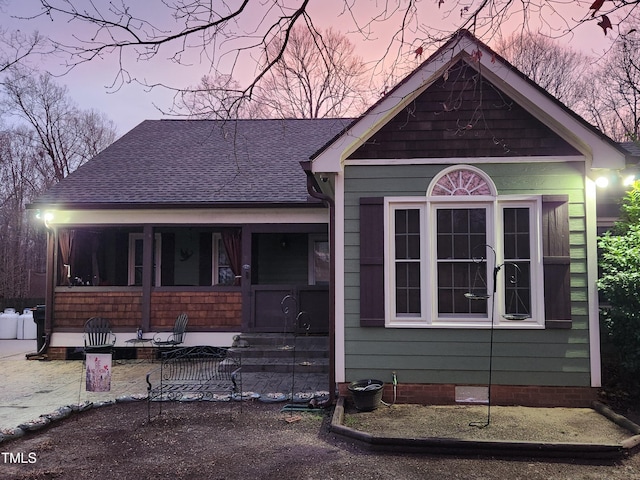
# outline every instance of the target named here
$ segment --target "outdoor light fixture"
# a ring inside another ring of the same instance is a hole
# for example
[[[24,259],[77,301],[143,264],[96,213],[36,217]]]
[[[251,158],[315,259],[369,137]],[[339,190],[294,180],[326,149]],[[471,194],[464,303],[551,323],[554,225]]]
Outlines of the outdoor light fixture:
[[[605,176],[600,176],[596,178],[595,183],[597,187],[602,188],[606,188],[609,184],[609,179]]]
[[[591,177],[594,181],[596,186],[599,188],[623,187],[627,189],[633,185],[636,180],[640,179],[640,173],[635,165],[619,170],[603,170]]]
[[[49,229],[51,228],[50,223],[53,221],[54,217],[54,213],[50,211],[41,212],[43,211],[37,211],[36,216],[37,219],[42,220],[46,228]]]
[[[625,187],[629,187],[633,185],[636,179],[636,175],[632,174],[625,176],[623,180],[623,184]]]

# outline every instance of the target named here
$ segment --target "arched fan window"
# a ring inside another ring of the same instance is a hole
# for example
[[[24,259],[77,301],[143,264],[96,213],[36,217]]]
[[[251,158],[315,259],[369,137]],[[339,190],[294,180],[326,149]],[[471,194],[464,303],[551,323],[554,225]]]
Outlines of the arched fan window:
[[[469,166],[455,166],[444,170],[439,176],[435,178],[428,192],[428,195],[435,196],[496,196],[496,190],[495,186],[489,177],[479,169]]]

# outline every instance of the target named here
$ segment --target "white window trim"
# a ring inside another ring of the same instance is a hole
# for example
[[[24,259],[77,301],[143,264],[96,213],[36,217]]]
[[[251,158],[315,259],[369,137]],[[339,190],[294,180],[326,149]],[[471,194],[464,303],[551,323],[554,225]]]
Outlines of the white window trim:
[[[499,287],[502,282],[499,272],[498,277],[499,286],[494,299],[493,327],[508,329],[543,329],[545,324],[544,313],[544,294],[542,252],[541,221],[542,200],[540,196],[510,195],[496,198],[486,196],[464,197],[385,197],[384,204],[385,257],[384,261],[385,287],[385,326],[389,328],[491,328],[489,318],[447,317],[438,318],[437,303],[433,297],[437,295],[436,282],[436,251],[435,236],[426,232],[435,232],[435,211],[439,208],[474,208],[474,206],[485,206],[487,210],[487,244],[492,245],[496,252],[496,261],[499,266],[503,263],[503,234],[502,221],[504,208],[522,207],[526,206],[530,208],[531,256],[531,318],[524,320],[508,320],[503,318],[505,297],[504,289]],[[422,308],[419,316],[397,316],[395,312],[395,250],[393,221],[395,209],[415,208],[421,210],[421,252],[426,252],[421,257],[420,279]],[[493,291],[493,259],[489,257],[487,288]]]
[[[530,207],[529,227],[531,239],[530,250],[530,283],[532,292],[530,318],[525,320],[508,320],[503,318],[505,301],[505,289],[498,289],[496,293],[496,314],[494,320],[494,326],[509,326],[513,328],[543,328],[545,323],[544,312],[544,281],[541,222],[542,201],[541,197],[514,197],[502,197],[498,203],[497,218],[503,218],[503,209],[508,208]],[[503,230],[500,228],[496,249],[499,264],[504,263],[503,250]],[[536,296],[535,292],[540,292]]]
[[[129,240],[128,263],[128,286],[135,286],[135,242],[138,240],[144,240],[144,233],[129,233]],[[161,233],[154,233],[155,241],[155,249],[154,253],[155,271],[155,287],[161,286]]]
[[[473,327],[480,327],[489,325],[489,316],[439,316],[438,312],[437,291],[437,260],[435,235],[427,235],[428,257],[430,259],[427,284],[434,286],[429,289],[428,304],[431,308],[430,315],[433,326],[462,327],[466,328]],[[494,221],[495,207],[495,199],[491,197],[491,202],[483,199],[487,197],[454,197],[456,201],[440,201],[443,197],[435,197],[438,201],[430,202],[426,220],[429,232],[436,232],[436,210],[443,208],[457,208],[461,209],[478,208],[485,208],[487,224],[485,241],[489,245],[495,245],[495,225]],[[487,288],[491,293],[493,289],[491,258],[488,258],[487,275]],[[482,198],[483,200],[470,202],[461,200],[465,198]],[[486,252],[477,252],[486,256]],[[444,197],[448,200],[451,197]]]
[[[390,327],[403,326],[407,327],[424,326],[428,321],[426,305],[428,305],[428,288],[424,288],[427,275],[426,269],[427,263],[423,257],[427,254],[425,224],[424,220],[426,203],[423,199],[418,200],[414,196],[404,198],[385,198],[384,220],[385,242],[385,251],[384,272],[385,278],[389,279],[385,286],[385,326]],[[395,237],[393,225],[394,211],[404,209],[420,209],[420,249],[421,253],[420,264],[421,310],[420,315],[408,315],[398,316],[395,311],[396,300],[395,275]]]

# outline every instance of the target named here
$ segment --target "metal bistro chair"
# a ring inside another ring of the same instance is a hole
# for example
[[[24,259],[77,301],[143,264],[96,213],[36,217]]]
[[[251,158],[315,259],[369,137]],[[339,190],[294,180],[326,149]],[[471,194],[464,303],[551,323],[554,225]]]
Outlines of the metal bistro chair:
[[[112,353],[113,351],[116,340],[116,336],[112,333],[108,320],[101,317],[93,317],[86,321],[84,328],[84,353]]]
[[[153,345],[159,347],[174,347],[183,343],[186,335],[186,328],[188,321],[188,317],[186,313],[182,313],[177,317],[171,334],[167,337],[163,339],[159,333],[153,338]]]

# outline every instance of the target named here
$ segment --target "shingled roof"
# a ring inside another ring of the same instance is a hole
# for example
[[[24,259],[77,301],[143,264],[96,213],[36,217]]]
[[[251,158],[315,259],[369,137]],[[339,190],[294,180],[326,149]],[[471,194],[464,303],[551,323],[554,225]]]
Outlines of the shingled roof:
[[[298,162],[308,159],[320,147],[342,130],[352,120],[348,119],[261,119],[225,121],[205,120],[148,120],[141,123],[102,152],[39,197],[31,206],[64,206],[68,208],[111,208],[119,206],[204,206],[218,204],[294,204],[307,202],[306,176]]]

